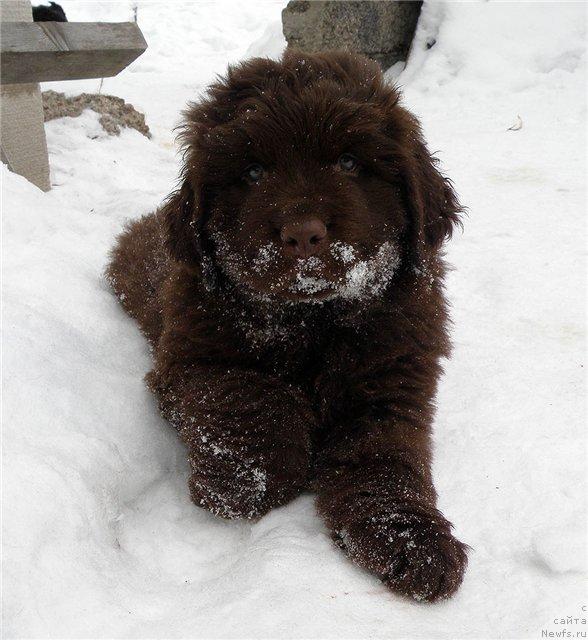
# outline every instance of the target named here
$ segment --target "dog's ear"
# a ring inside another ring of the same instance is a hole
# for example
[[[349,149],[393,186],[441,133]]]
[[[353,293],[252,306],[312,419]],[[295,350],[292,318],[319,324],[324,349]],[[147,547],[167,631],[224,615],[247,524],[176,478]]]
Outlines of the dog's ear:
[[[166,235],[165,240],[166,248],[173,259],[190,266],[198,271],[206,288],[210,290],[215,289],[218,283],[219,274],[212,256],[212,252],[205,239],[203,230],[206,218],[204,200],[202,189],[196,190],[190,179],[186,177],[183,181],[181,187],[172,193],[167,199],[162,208]]]
[[[201,218],[200,205],[193,188],[188,179],[184,179],[180,188],[170,194],[162,207],[162,211],[166,232],[166,247],[174,260],[190,264],[196,264],[202,260],[201,231]]]
[[[464,210],[459,202],[451,181],[441,174],[437,166],[439,161],[428,151],[417,120],[411,117],[411,126],[402,148],[400,164],[407,205],[411,213],[412,235],[412,245],[417,257],[422,257],[424,253],[437,250],[445,240],[450,238],[455,227],[461,224],[460,215]]]

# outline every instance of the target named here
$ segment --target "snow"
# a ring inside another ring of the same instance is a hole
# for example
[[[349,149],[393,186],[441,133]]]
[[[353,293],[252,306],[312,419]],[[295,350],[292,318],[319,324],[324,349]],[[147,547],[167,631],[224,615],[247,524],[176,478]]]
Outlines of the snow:
[[[278,255],[277,249],[275,243],[270,242],[260,248],[252,263],[253,270],[261,274],[266,272]]]
[[[342,297],[353,300],[357,300],[372,297],[383,291],[390,282],[400,263],[399,253],[396,247],[390,242],[383,242],[372,259],[356,261],[347,271],[342,293]],[[345,255],[349,258],[349,250]]]
[[[109,248],[125,220],[151,211],[174,186],[179,164],[171,132],[181,108],[230,62],[252,53],[277,55],[283,43],[279,27],[280,2],[138,3],[138,20],[150,50],[117,78],[104,80],[102,92],[117,94],[144,111],[154,136],[151,142],[132,129],[115,138],[104,135],[94,112],[47,123],[53,190],[45,195],[2,167],[3,259],[3,522],[4,634],[6,638],[534,638],[562,630],[561,619],[585,618],[586,524],[585,424],[586,198],[585,4],[579,3],[426,3],[408,64],[391,72],[405,91],[405,103],[421,118],[431,149],[436,150],[469,211],[464,230],[448,244],[448,260],[456,267],[447,283],[453,306],[455,351],[440,385],[435,433],[435,476],[442,509],[454,523],[457,536],[473,547],[464,584],[454,600],[431,606],[394,597],[376,579],[349,563],[331,543],[307,495],[255,522],[226,522],[190,504],[186,483],[188,468],[185,452],[141,381],[151,364],[147,345],[101,278]],[[132,3],[62,1],[70,20],[128,20],[132,15]],[[60,92],[97,91],[99,80],[49,84]],[[586,631],[572,621],[566,630]],[[520,115],[523,127],[509,131]]]
[[[354,247],[347,243],[344,243],[340,241],[336,241],[331,244],[331,252],[336,260],[339,260],[345,264],[352,263],[355,257],[355,251]]]

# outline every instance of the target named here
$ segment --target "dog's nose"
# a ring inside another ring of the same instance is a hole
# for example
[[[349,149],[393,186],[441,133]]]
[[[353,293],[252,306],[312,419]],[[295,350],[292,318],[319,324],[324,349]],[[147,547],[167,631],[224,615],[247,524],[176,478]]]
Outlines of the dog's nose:
[[[294,222],[285,224],[280,232],[280,236],[284,246],[284,251],[289,255],[302,258],[306,258],[320,253],[326,247],[327,229],[324,223],[317,219],[311,219],[303,222]]]

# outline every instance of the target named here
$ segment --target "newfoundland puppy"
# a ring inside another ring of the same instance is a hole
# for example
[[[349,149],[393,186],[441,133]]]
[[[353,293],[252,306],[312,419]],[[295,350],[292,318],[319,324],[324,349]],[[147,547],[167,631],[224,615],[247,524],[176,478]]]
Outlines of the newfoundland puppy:
[[[377,64],[363,57],[341,52],[315,54],[287,51],[280,62],[257,58],[229,69],[227,76],[210,87],[205,98],[187,109],[181,136],[185,151],[180,184],[159,210],[128,225],[113,251],[107,275],[125,310],[136,320],[153,348],[154,368],[146,378],[164,414],[187,446],[191,470],[189,488],[193,502],[224,518],[257,518],[308,489],[317,494],[317,507],[335,541],[354,562],[378,575],[391,590],[431,602],[452,595],[460,585],[466,564],[466,546],[451,535],[451,525],[437,509],[431,473],[431,426],[441,358],[449,354],[447,306],[443,294],[444,265],[439,249],[459,220],[460,207],[450,181],[440,173],[423,140],[418,120],[399,104],[399,92],[385,82]]]

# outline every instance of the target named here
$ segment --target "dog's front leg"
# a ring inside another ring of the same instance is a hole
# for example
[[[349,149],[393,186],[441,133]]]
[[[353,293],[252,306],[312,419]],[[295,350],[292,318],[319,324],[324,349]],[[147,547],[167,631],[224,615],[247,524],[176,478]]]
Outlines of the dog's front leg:
[[[436,508],[436,495],[430,472],[430,443],[431,397],[434,386],[430,384],[431,371],[424,361],[409,371],[405,362],[400,373],[393,365],[369,374],[365,372],[347,388],[345,394],[351,401],[338,416],[339,424],[333,427],[321,453],[316,481],[318,494],[317,506],[330,528],[334,539],[357,564],[375,573],[393,590],[420,600],[434,601],[452,595],[460,585],[467,561],[466,546],[453,537],[450,524]]]
[[[195,366],[179,368],[162,376],[153,371],[148,378],[149,385],[158,396],[162,413],[174,426],[187,446],[192,471],[189,481],[191,495],[194,502],[216,514],[228,518],[258,518],[274,507],[286,502],[307,487],[310,467],[310,433],[314,418],[306,400],[299,391],[281,381],[252,370],[220,367]]]

